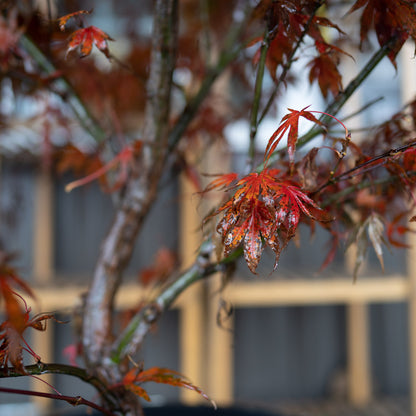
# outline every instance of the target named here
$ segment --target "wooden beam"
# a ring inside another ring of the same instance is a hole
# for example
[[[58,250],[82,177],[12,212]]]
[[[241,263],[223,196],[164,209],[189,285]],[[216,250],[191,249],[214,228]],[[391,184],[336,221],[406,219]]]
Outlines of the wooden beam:
[[[180,322],[179,326],[180,334],[180,360],[181,372],[187,376],[194,384],[200,387],[204,387],[205,376],[203,366],[204,360],[203,353],[205,345],[204,333],[205,315],[203,298],[204,286],[202,281],[187,289],[187,291],[181,296],[182,304],[180,312]],[[180,254],[182,266],[184,269],[194,262],[196,252],[201,241],[200,229],[201,219],[198,213],[198,199],[195,195],[195,189],[188,179],[181,177],[180,233]],[[187,404],[194,404],[201,401],[201,397],[194,392],[185,389],[181,389],[181,400]]]
[[[225,316],[227,311],[221,312],[221,294],[217,291],[221,284],[219,275],[210,281],[210,286],[209,306],[206,319],[208,323],[207,332],[207,342],[206,357],[208,365],[206,368],[207,376],[207,394],[220,406],[227,406],[232,404],[234,396],[234,351],[233,347],[234,329],[234,321],[233,316]],[[220,325],[217,319],[218,314],[221,320]]]
[[[369,403],[371,399],[372,389],[372,384],[370,367],[369,348],[369,340],[368,315],[367,304],[360,302],[355,302],[347,305],[347,365],[349,398],[352,404],[356,406],[363,406]]]
[[[53,238],[53,184],[49,173],[45,171],[40,171],[36,177],[36,189],[34,207],[34,222],[33,245],[33,273],[35,282],[39,284],[46,284],[50,283],[53,276],[53,249],[54,245]]]
[[[399,276],[393,276],[384,278],[360,278],[358,282],[354,284],[350,278],[337,278],[325,280],[307,280],[303,279],[285,280],[275,280],[248,282],[243,281],[231,283],[226,289],[226,298],[237,307],[249,307],[289,305],[339,304],[346,304],[354,302],[394,302],[407,299],[409,288],[409,283],[405,277]]]

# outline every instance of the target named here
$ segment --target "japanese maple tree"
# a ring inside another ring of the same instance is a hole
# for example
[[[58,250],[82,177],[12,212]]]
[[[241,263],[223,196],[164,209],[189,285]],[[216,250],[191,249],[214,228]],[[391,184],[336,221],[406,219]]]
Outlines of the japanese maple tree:
[[[412,230],[416,163],[416,100],[408,103],[393,116],[370,129],[364,125],[365,135],[348,129],[349,115],[340,115],[343,108],[385,56],[396,69],[400,67],[397,56],[406,41],[416,42],[416,0],[360,0],[340,3],[322,0],[202,0],[198,1],[158,0],[132,6],[132,14],[152,16],[152,35],[147,35],[128,26],[116,35],[90,23],[95,14],[90,2],[68,2],[39,12],[32,1],[0,1],[0,59],[1,81],[10,86],[17,97],[59,98],[59,107],[48,106],[40,115],[43,141],[38,163],[57,174],[70,170],[78,178],[65,187],[69,193],[98,180],[102,189],[115,203],[114,219],[102,244],[83,304],[81,330],[74,352],[82,361],[82,366],[43,362],[42,351],[33,351],[25,335],[32,330],[45,331],[48,320],[56,319],[52,313],[31,314],[30,304],[43,294],[30,287],[15,268],[6,246],[0,254],[0,304],[4,310],[4,320],[0,325],[0,378],[58,373],[76,377],[94,386],[99,396],[95,402],[57,392],[45,393],[0,387],[0,392],[33,395],[89,406],[109,415],[141,415],[141,401],[150,399],[143,383],[152,382],[187,388],[209,400],[216,400],[175,370],[138,364],[130,358],[141,348],[145,336],[169,307],[190,285],[217,273],[229,273],[231,265],[243,257],[254,278],[264,251],[270,249],[275,258],[274,269],[279,272],[278,263],[302,223],[312,230],[320,226],[331,237],[331,248],[322,259],[323,268],[330,263],[339,247],[355,244],[358,249],[352,277],[357,278],[368,248],[374,249],[382,268],[384,244],[406,248],[405,234]],[[143,285],[152,286],[151,296],[126,318],[120,331],[114,301],[130,261],[136,240],[163,186],[161,179],[182,172],[195,186],[195,191],[203,200],[216,192],[224,199],[201,220],[205,238],[195,250],[195,262],[184,271],[176,257],[161,247],[154,265],[138,271]],[[221,172],[208,183],[195,163],[209,146],[224,139],[226,126],[245,118],[251,126],[247,134],[247,162],[241,172]],[[285,95],[300,77],[318,88],[323,108],[313,108],[308,101],[284,111],[281,106]],[[364,56],[368,62],[345,82],[343,65]],[[274,132],[267,138],[259,138],[259,127],[266,118],[276,120]],[[0,108],[3,129],[11,131],[17,122]],[[61,127],[68,133],[66,143],[54,143],[54,129]],[[263,154],[258,152],[258,139],[267,139]],[[120,53],[123,37],[128,40],[128,53]],[[356,108],[356,115],[367,110]]]

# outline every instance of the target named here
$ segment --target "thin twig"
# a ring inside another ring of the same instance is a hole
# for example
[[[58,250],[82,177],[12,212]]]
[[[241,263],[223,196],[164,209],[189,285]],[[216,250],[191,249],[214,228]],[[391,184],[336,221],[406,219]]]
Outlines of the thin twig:
[[[371,168],[371,164],[374,167],[372,168],[379,167],[375,162],[392,157],[404,152],[408,149],[416,146],[416,141],[399,147],[394,149],[391,149],[364,162],[359,164],[356,166],[330,179],[313,192],[313,194],[319,193],[324,189],[329,186],[334,184],[342,180],[346,180],[350,179],[358,174],[363,173],[363,169],[366,168]],[[366,173],[369,169],[365,169]]]
[[[85,405],[98,411],[108,416],[116,416],[114,413],[80,396],[70,396],[48,393],[41,392],[28,390],[8,388],[6,387],[0,387],[0,393],[14,394],[46,398],[56,400],[64,401],[73,406]]]
[[[396,38],[392,38],[391,40],[378,49],[376,53],[370,57],[367,63],[353,80],[351,80],[345,90],[339,93],[327,107],[324,112],[335,116],[347,101],[371,73],[383,58],[387,56],[394,44]],[[319,135],[325,133],[325,128],[315,125],[308,132],[298,139],[296,144],[299,149]],[[278,150],[271,155],[269,159],[269,163],[272,163],[278,160],[280,151]],[[322,115],[319,120],[325,125],[331,122],[332,118],[326,115]],[[257,166],[257,170],[263,169],[264,164]]]
[[[258,113],[260,105],[265,69],[266,60],[269,47],[269,31],[266,29],[263,39],[260,50],[260,56],[257,68],[257,72],[254,89],[254,93],[253,102],[251,107],[250,128],[250,133],[248,155],[249,162],[247,167],[249,172],[254,168],[256,148],[255,150],[255,139],[257,132],[259,123],[258,120]]]
[[[28,365],[24,367],[25,373],[18,372],[14,368],[10,367],[0,369],[0,378],[19,377],[30,375],[59,374],[78,378],[94,387],[100,394],[102,398],[110,403],[114,403],[110,400],[111,393],[105,384],[99,379],[88,373],[85,369],[78,367],[69,365],[53,363],[44,363],[40,362],[32,365]]]

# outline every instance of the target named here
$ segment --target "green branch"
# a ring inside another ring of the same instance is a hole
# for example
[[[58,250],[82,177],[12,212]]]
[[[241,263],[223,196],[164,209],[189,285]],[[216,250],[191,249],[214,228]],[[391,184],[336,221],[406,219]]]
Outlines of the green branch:
[[[176,278],[169,284],[162,289],[158,295],[134,316],[113,345],[111,357],[114,363],[120,363],[125,357],[133,355],[142,343],[145,336],[163,312],[169,308],[172,304],[184,290],[197,281],[218,271],[218,267],[219,263],[213,263],[209,261],[212,251],[212,245],[211,241],[205,241],[201,247],[196,260],[193,265]]]
[[[384,45],[372,56],[354,79],[350,81],[350,82],[344,91],[340,92],[326,108],[324,112],[335,116],[341,109],[352,95],[360,86],[380,62],[383,58],[387,56],[394,44],[396,38],[393,38]],[[303,146],[319,135],[326,132],[325,128],[315,125],[305,134],[299,138],[296,145],[299,148]],[[319,119],[324,125],[329,124],[333,119],[329,116],[324,114]],[[272,163],[278,160],[280,151],[275,151],[269,159],[268,163]],[[265,164],[261,164],[256,170],[262,170]]]
[[[255,83],[253,103],[251,108],[250,131],[250,139],[249,143],[248,156],[250,161],[249,168],[250,172],[254,167],[255,149],[255,137],[257,133],[259,123],[258,120],[258,113],[259,109],[264,77],[267,54],[269,47],[269,32],[270,31],[266,30],[261,46],[260,51],[260,56],[258,64],[256,79]]]
[[[232,25],[216,64],[208,69],[201,84],[197,93],[189,100],[175,124],[169,134],[169,152],[171,152],[178,144],[190,123],[194,118],[198,111],[202,103],[211,91],[212,86],[219,76],[223,73],[227,66],[237,58],[244,46],[237,41],[247,24],[250,14],[246,11],[244,19],[237,25]]]
[[[0,379],[4,378],[41,375],[48,374],[60,374],[75,377],[91,385],[100,393],[101,397],[114,407],[114,403],[110,399],[112,396],[111,392],[107,386],[100,380],[98,378],[91,375],[84,369],[79,367],[62,364],[46,363],[39,362],[38,364],[30,365],[24,367],[26,373],[17,372],[14,367],[0,368]]]

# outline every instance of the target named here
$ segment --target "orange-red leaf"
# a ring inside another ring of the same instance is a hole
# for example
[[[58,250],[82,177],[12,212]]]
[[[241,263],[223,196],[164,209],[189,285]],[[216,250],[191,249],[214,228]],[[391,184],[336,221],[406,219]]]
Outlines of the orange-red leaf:
[[[220,189],[224,189],[228,187],[237,180],[238,176],[238,174],[233,172],[221,175],[216,179],[210,182],[204,190],[204,193],[212,190],[217,188]]]
[[[182,375],[176,371],[165,368],[155,367],[151,367],[151,368],[144,370],[138,368],[134,368],[127,372],[123,379],[123,385],[127,388],[146,400],[151,401],[147,393],[140,385],[141,384],[147,382],[153,382],[171,385],[174,386],[186,388],[196,392],[209,401],[215,406],[215,404],[202,390],[191,383]]]
[[[129,166],[135,156],[136,156],[140,153],[142,146],[142,142],[138,140],[131,145],[127,145],[111,160],[105,165],[100,167],[95,171],[83,178],[74,181],[66,185],[65,191],[69,192],[76,188],[101,178],[112,169],[119,165],[120,166],[120,170],[115,182],[107,191],[112,192],[119,189],[124,184],[127,179]]]
[[[70,36],[68,46],[67,55],[72,51],[79,48],[80,52],[80,57],[84,57],[89,55],[91,52],[94,44],[107,58],[111,58],[110,57],[107,40],[113,40],[110,36],[100,29],[94,26],[88,26],[90,27],[82,28],[77,30]]]
[[[299,119],[302,117],[317,124],[322,125],[322,124],[310,111],[306,111],[308,106],[299,111],[291,109],[287,109],[291,112],[282,118],[280,125],[270,138],[265,151],[265,162],[269,159],[286,133],[287,133],[287,143],[289,160],[292,167],[294,163],[294,156],[296,148],[296,144],[298,137],[298,131]]]
[[[92,12],[90,11],[84,10],[81,10],[74,12],[61,17],[61,18],[58,19],[59,26],[61,31],[64,31],[67,23],[71,18],[79,16],[85,14],[89,14]]]
[[[292,182],[282,181],[277,178],[278,171],[271,169],[265,169],[259,173],[251,173],[228,189],[237,188],[233,196],[219,208],[214,214],[224,213],[217,226],[217,230],[222,237],[222,241],[224,248],[224,255],[228,256],[233,250],[242,245],[244,250],[244,257],[249,268],[254,274],[259,263],[265,245],[269,246],[275,254],[275,268],[282,249],[295,234],[302,213],[308,217],[320,221],[327,221],[331,220],[330,216],[316,205],[314,201],[301,191],[298,185]]]

